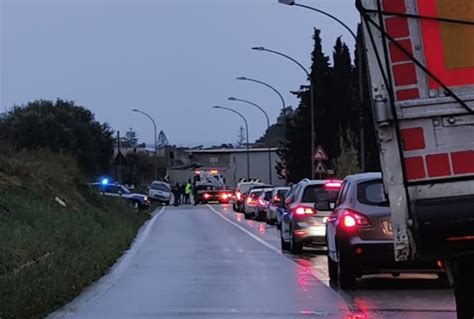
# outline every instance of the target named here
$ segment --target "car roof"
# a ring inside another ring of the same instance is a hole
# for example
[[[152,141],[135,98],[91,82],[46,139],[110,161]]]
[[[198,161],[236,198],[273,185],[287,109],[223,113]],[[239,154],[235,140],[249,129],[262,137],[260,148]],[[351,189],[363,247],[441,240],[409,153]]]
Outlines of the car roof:
[[[382,173],[380,172],[369,172],[367,173],[363,173],[350,175],[345,178],[345,180],[347,180],[357,182],[362,182],[374,180],[378,180],[382,179]]]
[[[301,180],[298,184],[315,185],[324,185],[325,182],[327,182],[327,180],[316,180],[305,179]]]
[[[265,190],[262,188],[258,188],[256,189],[252,189],[250,192],[250,193],[255,192],[262,192]]]
[[[271,191],[275,188],[264,188],[263,191],[268,192],[266,191]]]

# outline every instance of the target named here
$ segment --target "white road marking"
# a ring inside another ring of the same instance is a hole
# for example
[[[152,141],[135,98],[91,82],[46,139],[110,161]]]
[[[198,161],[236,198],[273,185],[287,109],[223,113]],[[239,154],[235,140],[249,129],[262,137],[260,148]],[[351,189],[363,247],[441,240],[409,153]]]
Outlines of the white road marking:
[[[72,301],[48,316],[48,318],[66,318],[74,315],[74,309],[81,305],[88,303],[100,297],[110,290],[118,280],[124,271],[127,269],[147,238],[156,220],[164,213],[166,206],[164,206],[159,212],[152,217],[137,235],[130,247],[116,262],[111,268],[108,273],[95,282],[85,290],[77,297]]]
[[[281,250],[270,244],[266,241],[260,238],[245,228],[231,220],[225,216],[220,212],[209,205],[207,205],[208,208],[226,221],[239,229],[260,243],[266,247],[279,254],[282,254]]]

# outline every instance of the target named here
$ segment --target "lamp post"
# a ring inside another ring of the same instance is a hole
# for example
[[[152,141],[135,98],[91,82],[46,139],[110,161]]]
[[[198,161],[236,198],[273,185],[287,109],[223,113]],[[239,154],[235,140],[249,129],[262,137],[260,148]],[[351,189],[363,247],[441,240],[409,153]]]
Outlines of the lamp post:
[[[335,16],[323,10],[309,6],[301,4],[296,3],[295,0],[279,0],[279,4],[280,3],[287,5],[300,7],[311,10],[324,15],[330,18],[338,23],[345,28],[354,39],[356,44],[359,42],[357,36],[351,28],[341,20]],[[360,119],[360,149],[361,167],[362,171],[365,171],[365,139],[364,120],[362,111],[361,110]],[[363,87],[362,58],[363,58],[361,46],[359,46],[357,51],[359,67],[358,68],[359,72],[358,76],[359,86],[359,101],[363,104]]]
[[[235,101],[245,103],[255,107],[259,109],[265,116],[267,124],[267,133],[270,127],[270,122],[269,117],[266,111],[260,106],[250,101],[237,98],[233,97],[229,97],[228,100],[231,101]],[[271,158],[271,147],[269,144],[268,151],[268,157],[269,183],[272,184],[272,170],[271,163],[272,165]]]
[[[313,157],[315,148],[314,143],[315,145],[315,129],[314,124],[315,110],[314,87],[313,79],[308,71],[303,65],[293,58],[285,54],[278,51],[272,50],[262,47],[254,47],[251,49],[258,51],[263,51],[271,53],[285,58],[293,62],[299,66],[303,70],[307,76],[310,83],[310,116],[311,120],[310,122],[311,132],[310,136],[311,136],[310,150],[311,172],[311,178],[314,179],[315,177],[315,162]]]
[[[134,109],[131,111],[138,113],[139,113],[145,116],[151,120],[153,124],[154,130],[154,155],[153,164],[154,168],[153,177],[155,181],[157,178],[157,128],[155,120],[147,113],[144,112],[138,109]]]
[[[269,84],[265,82],[258,80],[250,78],[248,78],[244,76],[242,76],[235,78],[238,80],[248,81],[257,83],[264,86],[268,87],[278,95],[282,103],[282,108],[284,119],[284,130],[285,134],[283,144],[284,142],[284,149],[286,150],[287,145],[288,127],[288,122],[286,110],[286,104],[284,99],[282,95],[279,91]],[[285,164],[286,175],[285,173],[285,185],[289,184],[288,183],[288,169]]]
[[[245,117],[239,112],[231,108],[226,107],[222,106],[213,106],[213,108],[218,109],[222,109],[236,114],[242,118],[244,122],[246,130],[246,147],[247,167],[247,180],[250,180],[250,159],[249,152],[250,154],[249,147],[249,138],[248,127],[248,123]]]

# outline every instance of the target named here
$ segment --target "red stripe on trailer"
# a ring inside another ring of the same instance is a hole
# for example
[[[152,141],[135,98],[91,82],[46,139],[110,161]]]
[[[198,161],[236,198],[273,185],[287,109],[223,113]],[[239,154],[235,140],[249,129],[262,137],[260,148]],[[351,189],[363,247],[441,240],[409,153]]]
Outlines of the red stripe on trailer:
[[[445,154],[440,154],[428,155],[426,158],[427,170],[429,178],[430,177],[436,177],[447,176],[451,175],[451,171],[450,167],[449,156],[446,152]]]
[[[417,157],[405,158],[404,162],[405,164],[406,175],[408,180],[415,180],[425,178],[426,176],[423,157],[419,156],[421,157]]]
[[[417,82],[416,72],[415,65],[412,63],[404,63],[406,64],[401,64],[395,65],[392,67],[395,84],[398,86],[414,84],[418,83]]]
[[[463,174],[474,173],[474,150],[469,150],[471,151],[467,151],[457,152],[451,153],[451,157],[453,164],[453,169],[455,174]]]
[[[386,29],[387,33],[392,37],[396,39],[398,38],[407,37],[409,36],[409,30],[408,21],[406,18],[398,17],[391,17],[386,19],[385,18]]]
[[[415,99],[419,98],[420,94],[418,89],[414,88],[415,89],[407,89],[399,90],[396,92],[396,96],[398,101],[413,99]]]
[[[383,0],[383,5],[384,11],[399,13],[405,13],[406,9],[405,2],[405,0]]]
[[[407,55],[396,46],[395,43],[391,42],[390,41],[389,46],[390,54],[392,63],[403,62],[410,61],[410,57]],[[397,41],[397,43],[405,49],[411,54],[412,54],[412,47],[411,42],[409,39],[401,40]]]
[[[403,143],[403,147],[404,151],[408,151],[419,150],[426,148],[424,136],[424,132],[423,128],[419,127],[416,128],[402,129],[400,132]]]

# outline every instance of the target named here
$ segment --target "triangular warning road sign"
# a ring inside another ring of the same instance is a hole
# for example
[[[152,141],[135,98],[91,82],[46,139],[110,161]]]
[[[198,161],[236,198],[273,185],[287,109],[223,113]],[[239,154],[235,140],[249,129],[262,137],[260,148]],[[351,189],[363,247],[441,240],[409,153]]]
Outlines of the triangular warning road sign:
[[[328,157],[326,153],[321,145],[319,145],[316,149],[314,157],[315,160],[320,161],[328,160]]]
[[[318,163],[315,169],[315,173],[326,174],[327,172],[327,168],[324,164],[323,162],[318,162]]]

